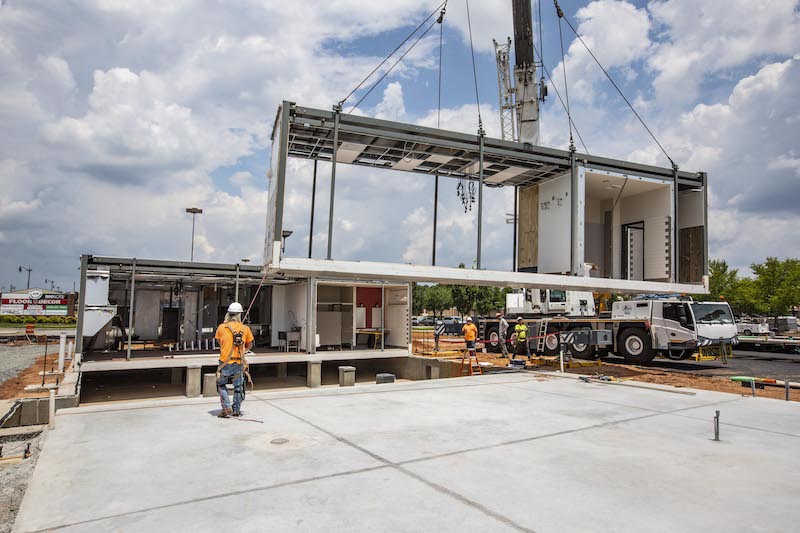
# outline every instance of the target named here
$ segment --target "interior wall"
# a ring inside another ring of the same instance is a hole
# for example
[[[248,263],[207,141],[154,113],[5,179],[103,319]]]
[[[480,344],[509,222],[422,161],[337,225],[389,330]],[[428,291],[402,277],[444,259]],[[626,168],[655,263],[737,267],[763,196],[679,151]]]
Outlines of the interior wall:
[[[519,270],[535,271],[538,265],[538,243],[539,221],[539,185],[519,189],[518,200],[518,214],[517,259]]]
[[[409,313],[408,290],[406,286],[399,288],[385,288],[386,302],[385,316],[386,328],[390,332],[386,334],[385,345],[399,347],[407,347],[409,341],[408,337],[409,325]]]
[[[679,229],[696,227],[704,225],[703,217],[704,217],[703,192],[686,191],[679,194],[678,207],[679,214],[678,219]]]
[[[381,289],[378,287],[356,287],[356,304],[359,309],[363,309],[365,327],[368,328],[379,327],[379,322],[376,326],[373,320],[373,314],[372,310],[376,308],[380,310],[381,304]]]
[[[572,216],[571,200],[569,194],[571,187],[571,179],[569,173],[539,185],[539,212],[538,216],[539,230],[547,237],[538,239],[538,273],[565,273],[571,271],[571,254],[572,238],[571,234]]]
[[[307,294],[307,281],[288,285],[276,285],[272,287],[271,298],[271,346],[278,347],[278,332],[283,331],[290,331],[294,327],[301,327],[301,347],[306,346],[307,312],[306,306]]]
[[[610,210],[613,202],[609,200],[587,197],[585,201],[585,229],[584,240],[585,244],[584,261],[596,265],[597,269],[590,272],[591,277],[606,277],[607,251],[609,247],[607,241],[608,228],[606,222],[606,211]]]
[[[622,252],[621,239],[622,225],[638,222],[644,222],[644,231],[645,279],[651,281],[665,281],[669,280],[671,238],[669,229],[670,227],[672,199],[670,186],[667,184],[654,190],[621,198],[613,216],[614,226],[612,230],[614,241],[614,277],[619,279],[622,275]]]

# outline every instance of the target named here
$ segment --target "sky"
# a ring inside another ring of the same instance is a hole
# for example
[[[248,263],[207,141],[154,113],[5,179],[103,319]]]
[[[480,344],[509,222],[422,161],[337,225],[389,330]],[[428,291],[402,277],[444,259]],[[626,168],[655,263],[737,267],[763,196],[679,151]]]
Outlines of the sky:
[[[32,267],[31,285],[71,289],[77,280],[80,254],[183,260],[189,259],[192,221],[186,207],[200,207],[195,238],[196,261],[262,263],[272,125],[281,100],[330,110],[440,4],[426,0],[366,1],[164,0],[2,0],[0,14],[0,290],[25,287],[27,274],[18,267]],[[710,255],[743,270],[768,256],[800,257],[800,3],[790,0],[561,1],[563,11],[682,170],[708,172],[710,185]],[[492,40],[504,41],[512,32],[510,0],[473,0],[470,13],[478,86],[476,99],[465,1],[448,1],[443,27],[441,107],[438,113],[439,26],[434,27],[360,104],[356,113],[433,126],[460,131],[478,133],[478,107],[488,136],[500,137],[496,71]],[[434,181],[426,176],[340,165],[337,169],[333,258],[430,263]],[[542,2],[543,60],[563,96],[565,69],[572,116],[590,153],[665,166],[667,161],[568,27],[562,24],[564,58],[553,4]],[[466,212],[456,194],[457,181],[441,179],[436,264],[453,266],[474,261],[476,209]],[[514,209],[512,188],[485,190],[483,268],[510,269],[512,230],[504,215]],[[313,166],[308,161],[290,160],[284,226],[295,231],[286,244],[286,255],[307,255]],[[568,145],[567,119],[552,87],[542,110],[542,145],[563,148]],[[330,166],[319,164],[313,256],[325,257]],[[354,105],[388,67],[383,67],[345,105]]]

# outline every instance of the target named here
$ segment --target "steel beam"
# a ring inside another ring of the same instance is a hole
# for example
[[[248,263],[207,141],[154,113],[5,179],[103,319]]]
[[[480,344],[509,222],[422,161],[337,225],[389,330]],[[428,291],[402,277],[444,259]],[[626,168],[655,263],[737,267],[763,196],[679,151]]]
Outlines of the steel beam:
[[[707,173],[701,173],[702,180],[703,202],[703,225],[704,229],[703,233],[704,237],[703,246],[704,259],[703,264],[703,276],[709,276],[709,251],[708,236],[709,232],[708,215],[708,188]]]
[[[518,288],[536,288],[570,290],[596,290],[606,292],[635,293],[663,293],[708,294],[707,288],[700,284],[657,282],[532,273],[470,269],[362,261],[348,261],[283,257],[279,264],[271,266],[269,270],[297,277],[319,276],[328,279],[348,280],[362,282],[373,281],[409,283],[416,282],[440,283],[454,285],[471,285]]]

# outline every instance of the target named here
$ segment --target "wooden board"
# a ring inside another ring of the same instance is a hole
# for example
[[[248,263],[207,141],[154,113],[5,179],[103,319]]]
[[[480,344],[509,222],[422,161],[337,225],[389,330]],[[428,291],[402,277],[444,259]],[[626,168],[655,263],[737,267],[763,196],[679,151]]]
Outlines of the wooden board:
[[[702,225],[697,227],[685,228],[680,230],[679,241],[679,282],[684,283],[700,282],[704,273],[704,233]]]
[[[518,269],[525,269],[533,268],[538,266],[538,223],[539,185],[534,185],[529,187],[520,189],[518,199],[519,203],[518,212],[519,225],[518,230]]]

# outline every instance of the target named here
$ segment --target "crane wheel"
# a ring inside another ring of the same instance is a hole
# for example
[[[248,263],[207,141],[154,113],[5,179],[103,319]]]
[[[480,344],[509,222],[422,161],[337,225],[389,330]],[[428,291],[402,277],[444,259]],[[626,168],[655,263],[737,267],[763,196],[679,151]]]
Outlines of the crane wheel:
[[[656,354],[652,347],[650,336],[645,330],[637,328],[628,328],[621,332],[619,338],[619,349],[620,353],[627,363],[634,364],[648,364],[655,358]]]

